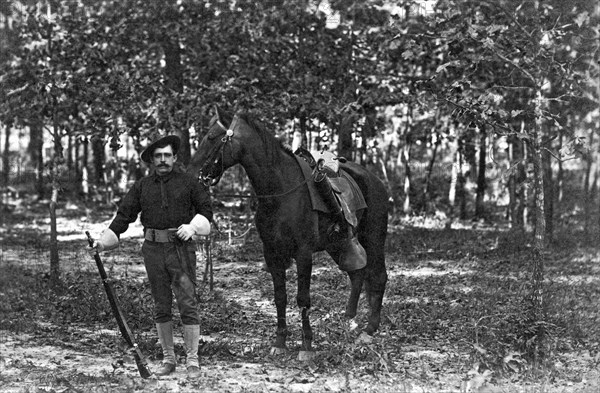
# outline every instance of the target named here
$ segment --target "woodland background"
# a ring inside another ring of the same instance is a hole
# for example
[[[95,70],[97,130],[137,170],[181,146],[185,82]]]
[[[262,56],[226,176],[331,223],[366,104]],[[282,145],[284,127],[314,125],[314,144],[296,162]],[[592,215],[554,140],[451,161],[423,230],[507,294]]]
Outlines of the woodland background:
[[[2,270],[12,266],[14,249],[30,246],[43,253],[43,273],[36,282],[55,294],[73,287],[69,261],[73,245],[64,237],[74,226],[61,220],[106,221],[129,185],[148,171],[138,158],[148,136],[159,131],[178,134],[184,142],[179,159],[186,165],[207,128],[213,106],[250,112],[285,143],[317,150],[326,148],[369,167],[387,184],[391,197],[389,261],[410,261],[413,250],[424,264],[432,254],[444,261],[474,258],[480,247],[493,251],[496,264],[504,249],[507,263],[516,264],[522,287],[517,291],[520,334],[506,340],[506,349],[471,346],[472,356],[487,359],[487,368],[550,370],[561,324],[568,323],[564,315],[553,320],[552,281],[576,263],[589,286],[575,297],[585,304],[576,336],[586,337],[597,318],[598,283],[592,274],[598,268],[600,147],[600,93],[598,53],[600,7],[587,0],[559,1],[352,1],[270,0],[265,2],[172,0],[168,1],[14,1],[0,0],[0,127],[2,206]],[[223,229],[233,237],[251,229],[252,201],[227,196],[251,191],[242,169],[230,170],[213,195]],[[13,326],[9,306],[2,328]],[[32,230],[37,241],[23,242]],[[21,225],[24,220],[36,220],[31,227]],[[507,327],[499,316],[498,332]],[[593,359],[597,344],[589,345]],[[484,313],[477,318],[495,318]]]

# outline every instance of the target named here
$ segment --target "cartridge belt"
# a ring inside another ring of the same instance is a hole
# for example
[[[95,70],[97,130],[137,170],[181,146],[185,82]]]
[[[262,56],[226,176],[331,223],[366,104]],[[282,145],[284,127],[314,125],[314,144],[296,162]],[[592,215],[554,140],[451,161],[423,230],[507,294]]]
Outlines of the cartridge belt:
[[[175,242],[177,239],[177,229],[165,229],[163,230],[150,228],[146,228],[144,237],[147,240],[155,242],[164,243]]]

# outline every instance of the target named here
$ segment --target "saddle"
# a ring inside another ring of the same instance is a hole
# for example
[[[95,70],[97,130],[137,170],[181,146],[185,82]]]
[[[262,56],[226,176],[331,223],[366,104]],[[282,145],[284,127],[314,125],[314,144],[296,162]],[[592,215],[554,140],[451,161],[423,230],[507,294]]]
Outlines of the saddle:
[[[341,206],[345,219],[352,227],[356,227],[358,222],[356,212],[367,207],[363,194],[354,179],[345,171],[340,167],[339,163],[347,161],[343,158],[339,158],[331,152],[317,152],[313,153],[303,148],[299,148],[295,153],[297,159],[303,172],[305,179],[313,178],[317,165],[322,165],[320,172],[326,174],[335,196]],[[331,209],[324,201],[314,182],[308,182],[310,196],[313,209],[319,211],[326,213],[331,213]]]
[[[331,242],[331,247],[335,248],[338,256],[336,262],[342,271],[354,271],[365,267],[367,262],[366,251],[359,242],[356,235],[356,229],[358,222],[356,212],[367,207],[363,194],[353,178],[339,166],[340,161],[345,161],[328,152],[320,152],[312,154],[307,150],[302,148],[297,151],[295,156],[304,174],[308,187],[313,209],[332,215],[335,223],[328,229],[328,235]]]

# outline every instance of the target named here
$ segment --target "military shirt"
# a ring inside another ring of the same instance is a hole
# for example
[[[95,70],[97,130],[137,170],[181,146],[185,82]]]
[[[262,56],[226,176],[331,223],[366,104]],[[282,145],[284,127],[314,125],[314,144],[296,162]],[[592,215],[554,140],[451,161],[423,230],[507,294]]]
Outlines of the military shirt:
[[[118,236],[127,230],[130,223],[134,222],[141,212],[140,221],[144,228],[162,229],[177,228],[183,224],[188,224],[197,213],[205,216],[210,222],[212,218],[212,209],[209,195],[203,188],[196,178],[190,174],[175,170],[161,177],[155,172],[135,182],[133,186],[120,203],[116,216],[108,227]]]

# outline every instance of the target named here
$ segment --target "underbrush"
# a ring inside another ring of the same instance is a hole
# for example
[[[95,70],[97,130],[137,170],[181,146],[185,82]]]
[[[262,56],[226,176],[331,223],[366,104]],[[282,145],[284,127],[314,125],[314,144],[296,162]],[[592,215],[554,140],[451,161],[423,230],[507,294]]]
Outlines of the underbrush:
[[[35,330],[32,322],[38,321],[60,325],[68,325],[73,323],[100,324],[112,324],[114,319],[104,288],[98,275],[82,271],[78,272],[69,272],[63,275],[59,285],[54,287],[50,286],[47,273],[36,272],[14,265],[4,265],[0,279],[0,301],[3,318],[0,324],[0,328],[25,333]],[[152,303],[148,283],[141,284],[134,279],[112,279],[111,284],[117,294],[121,308],[128,319],[129,326],[133,329],[145,330],[152,327]]]

